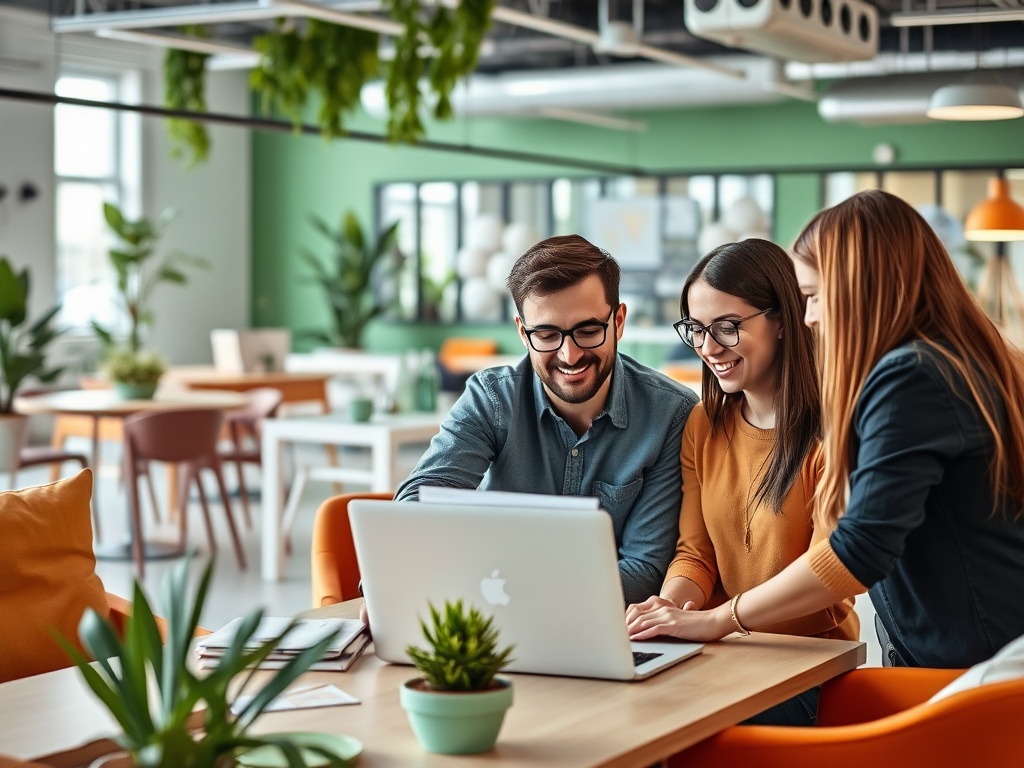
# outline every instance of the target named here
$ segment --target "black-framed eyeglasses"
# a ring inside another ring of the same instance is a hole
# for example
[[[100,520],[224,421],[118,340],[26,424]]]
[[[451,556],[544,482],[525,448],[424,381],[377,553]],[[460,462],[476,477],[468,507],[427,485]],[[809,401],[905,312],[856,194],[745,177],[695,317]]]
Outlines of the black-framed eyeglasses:
[[[706,334],[710,334],[717,343],[724,347],[735,347],[739,341],[739,330],[742,323],[753,318],[770,312],[772,308],[768,308],[743,318],[736,320],[729,319],[716,321],[706,326],[700,324],[689,318],[684,318],[672,325],[683,342],[694,348],[701,348],[705,342]]]
[[[579,323],[569,329],[561,329],[550,326],[539,326],[528,330],[523,320],[523,330],[532,348],[539,352],[556,352],[562,347],[566,337],[571,337],[576,346],[582,349],[590,349],[602,346],[606,340],[607,331],[617,307],[612,308],[608,318],[608,322],[598,322],[590,320]]]

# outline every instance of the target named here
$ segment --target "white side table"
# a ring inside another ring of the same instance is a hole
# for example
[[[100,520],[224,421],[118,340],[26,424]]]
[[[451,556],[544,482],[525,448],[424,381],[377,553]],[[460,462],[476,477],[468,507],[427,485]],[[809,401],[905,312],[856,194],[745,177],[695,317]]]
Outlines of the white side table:
[[[444,417],[442,413],[417,413],[393,415],[375,415],[368,423],[354,423],[346,415],[338,414],[298,418],[265,419],[262,426],[262,576],[265,581],[279,581],[283,575],[284,553],[281,507],[284,444],[289,442],[370,448],[371,456],[370,470],[341,467],[318,468],[307,476],[343,482],[368,483],[372,492],[394,491],[400,479],[396,464],[399,447],[405,444],[428,442],[438,432]]]

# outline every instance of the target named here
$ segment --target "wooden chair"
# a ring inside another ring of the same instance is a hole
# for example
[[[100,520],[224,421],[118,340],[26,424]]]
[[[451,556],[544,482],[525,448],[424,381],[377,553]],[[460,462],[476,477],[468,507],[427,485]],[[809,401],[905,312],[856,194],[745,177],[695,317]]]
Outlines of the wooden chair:
[[[312,603],[315,608],[338,603],[359,597],[358,588],[360,573],[349,521],[348,504],[355,499],[391,500],[394,496],[390,493],[351,493],[328,498],[318,508],[314,524],[311,555],[312,565]]]
[[[823,684],[816,727],[735,726],[672,757],[667,764],[673,768],[706,768],[729,765],[749,765],[761,768],[861,768],[865,766],[978,766],[995,767],[1024,765],[1024,680],[990,684],[961,692],[930,705],[927,700],[964,671],[909,668],[870,668],[854,670]]]
[[[249,399],[249,405],[244,408],[225,412],[225,423],[231,438],[232,446],[230,450],[221,449],[219,453],[221,460],[233,462],[237,469],[239,490],[246,526],[251,528],[252,522],[250,508],[250,501],[244,478],[243,465],[247,463],[261,466],[261,426],[263,419],[275,416],[283,398],[282,392],[278,389],[266,387],[250,390],[245,394]],[[250,446],[245,443],[247,437],[253,442]]]
[[[124,472],[128,485],[135,560],[140,578],[144,570],[144,564],[138,491],[138,479],[148,473],[150,460],[184,465],[181,487],[179,516],[181,545],[185,546],[187,538],[187,506],[190,483],[195,482],[203,512],[210,548],[216,550],[216,542],[206,496],[200,478],[200,470],[207,469],[214,474],[220,493],[239,565],[243,570],[248,566],[235,523],[223,476],[217,443],[224,417],[220,410],[159,410],[135,414],[124,420]]]

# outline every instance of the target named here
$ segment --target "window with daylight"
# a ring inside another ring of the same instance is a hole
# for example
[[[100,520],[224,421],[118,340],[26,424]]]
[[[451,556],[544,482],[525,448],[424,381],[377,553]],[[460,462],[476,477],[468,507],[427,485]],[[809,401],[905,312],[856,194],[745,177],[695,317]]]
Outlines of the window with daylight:
[[[103,215],[103,202],[111,202],[131,216],[139,210],[137,181],[139,134],[137,117],[104,109],[58,103],[54,112],[54,157],[56,184],[56,264],[57,296],[62,305],[61,324],[72,329],[86,329],[92,319],[108,327],[119,328],[125,321],[117,305],[113,271],[109,264],[107,252],[112,243]],[[126,100],[134,79],[129,75],[68,73],[57,79],[56,95],[97,101],[112,102]]]

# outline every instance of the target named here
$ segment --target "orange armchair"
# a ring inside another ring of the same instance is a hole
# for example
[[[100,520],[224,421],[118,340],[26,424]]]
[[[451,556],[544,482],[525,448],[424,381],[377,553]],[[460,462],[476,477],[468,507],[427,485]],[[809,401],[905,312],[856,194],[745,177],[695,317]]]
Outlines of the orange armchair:
[[[128,617],[131,613],[132,605],[131,601],[107,591],[106,595],[109,609],[109,619],[119,635],[123,637]],[[162,639],[166,641],[166,620],[158,616],[154,616]],[[193,637],[199,637],[211,634],[211,630],[197,627]]]
[[[928,699],[963,672],[959,670],[900,668],[857,669],[826,683],[822,689],[817,727],[736,726],[673,756],[667,763],[674,768],[704,768],[727,765],[755,765],[759,768],[860,768],[873,765],[940,766],[1024,766],[1024,680],[985,685],[950,696],[934,704],[927,704]]]
[[[355,499],[389,500],[394,497],[392,493],[352,493],[327,498],[318,508],[314,524],[312,543],[312,603],[315,608],[330,605],[359,597],[358,587],[360,575],[348,514],[348,504]]]

